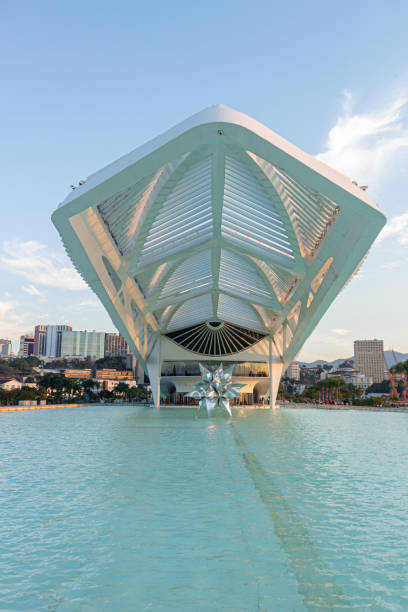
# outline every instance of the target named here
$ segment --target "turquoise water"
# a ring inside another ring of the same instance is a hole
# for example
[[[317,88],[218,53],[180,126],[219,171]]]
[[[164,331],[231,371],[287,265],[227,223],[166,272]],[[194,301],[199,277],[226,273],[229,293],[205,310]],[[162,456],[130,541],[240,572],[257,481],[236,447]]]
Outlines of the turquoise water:
[[[150,408],[121,406],[1,414],[0,557],[0,610],[36,611],[188,611],[408,610],[408,414],[304,409],[236,413],[233,418],[195,419],[193,412],[187,409],[155,411]]]

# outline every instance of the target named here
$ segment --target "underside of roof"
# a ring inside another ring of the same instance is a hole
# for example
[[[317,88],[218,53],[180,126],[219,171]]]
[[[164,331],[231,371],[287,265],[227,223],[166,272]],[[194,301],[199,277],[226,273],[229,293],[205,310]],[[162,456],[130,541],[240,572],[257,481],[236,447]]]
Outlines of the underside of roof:
[[[53,220],[73,261],[85,279],[101,298],[116,324],[143,363],[147,359],[159,335],[165,336],[193,353],[215,355],[233,354],[253,345],[266,336],[272,336],[284,362],[293,357],[330,303],[358,265],[384,222],[383,216],[362,192],[340,175],[311,158],[265,128],[249,127],[251,120],[233,110],[229,116],[222,107],[230,121],[199,121],[196,116],[191,125],[180,127],[174,138],[161,140],[161,145],[131,154],[90,178],[88,188],[78,188],[54,214]]]

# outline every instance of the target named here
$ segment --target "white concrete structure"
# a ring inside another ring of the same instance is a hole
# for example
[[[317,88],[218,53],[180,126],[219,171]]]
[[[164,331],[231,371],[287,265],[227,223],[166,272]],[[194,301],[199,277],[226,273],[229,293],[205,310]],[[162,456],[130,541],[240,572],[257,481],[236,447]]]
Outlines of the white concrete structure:
[[[270,375],[269,395],[272,406],[282,374],[340,290],[355,272],[386,219],[365,192],[345,177],[288,142],[252,118],[223,106],[215,106],[199,113],[82,181],[53,213],[53,220],[77,269],[104,304],[119,332],[124,336],[130,348],[149,375],[156,405],[160,402],[161,365],[165,360],[268,362]]]

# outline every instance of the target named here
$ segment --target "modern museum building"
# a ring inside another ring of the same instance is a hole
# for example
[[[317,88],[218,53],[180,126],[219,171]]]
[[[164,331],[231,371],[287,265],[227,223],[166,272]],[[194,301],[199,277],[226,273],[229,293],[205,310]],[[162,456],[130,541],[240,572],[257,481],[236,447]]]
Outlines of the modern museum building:
[[[150,379],[155,405],[168,400],[181,402],[199,376],[199,365],[235,364],[232,377],[242,384],[242,402],[263,398],[273,407],[281,376],[339,292],[356,272],[386,219],[362,187],[274,133],[258,121],[221,105],[203,110],[92,175],[74,187],[52,216],[69,256],[89,287],[95,292]]]

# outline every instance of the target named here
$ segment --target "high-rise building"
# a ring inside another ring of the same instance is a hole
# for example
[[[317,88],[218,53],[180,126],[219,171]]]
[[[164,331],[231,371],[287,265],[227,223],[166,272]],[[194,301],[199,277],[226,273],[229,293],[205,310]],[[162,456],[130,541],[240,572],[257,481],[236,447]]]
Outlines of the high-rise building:
[[[0,358],[7,357],[11,354],[12,344],[11,340],[9,339],[0,339]]]
[[[89,357],[92,359],[99,359],[104,357],[105,343],[105,332],[98,332],[94,331],[90,332],[86,331],[62,331],[61,342],[61,357],[75,357],[84,358]]]
[[[47,357],[56,358],[61,357],[61,350],[62,332],[67,331],[72,331],[72,327],[67,325],[48,325],[46,335],[46,351],[45,353]]]
[[[40,357],[46,355],[46,343],[47,331],[48,325],[41,324],[34,327],[34,355]]]
[[[125,357],[129,352],[128,344],[124,338],[120,334],[116,333],[107,333],[105,336],[105,357],[114,357],[118,356],[121,357]]]
[[[34,335],[30,334],[25,334],[20,336],[20,345],[18,355],[20,357],[27,357],[34,354]]]
[[[296,381],[300,380],[300,363],[297,361],[293,361],[288,367],[286,371],[286,376],[291,379],[298,380]]]
[[[367,377],[371,377],[374,383],[383,381],[385,377],[384,349],[383,344],[383,340],[374,339],[372,340],[358,340],[354,341],[354,359],[356,369]]]

